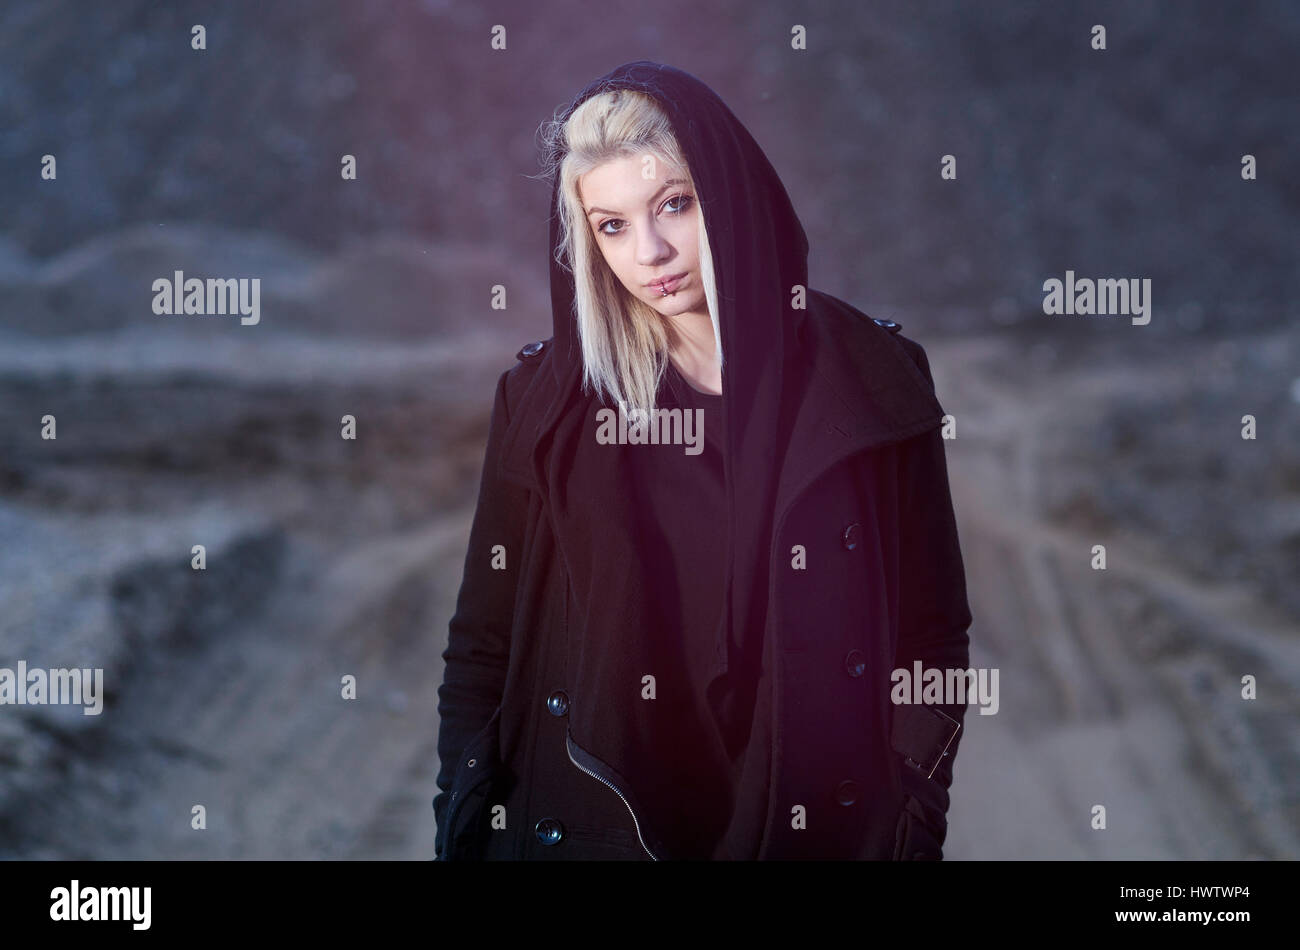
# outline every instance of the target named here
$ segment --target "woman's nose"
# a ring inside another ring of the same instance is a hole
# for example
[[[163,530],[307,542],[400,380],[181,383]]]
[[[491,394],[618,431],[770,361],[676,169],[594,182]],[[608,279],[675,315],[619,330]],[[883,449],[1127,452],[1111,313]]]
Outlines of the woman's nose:
[[[643,266],[651,266],[665,259],[671,250],[671,246],[660,236],[655,228],[651,226],[643,230],[638,240],[637,255],[637,263]]]

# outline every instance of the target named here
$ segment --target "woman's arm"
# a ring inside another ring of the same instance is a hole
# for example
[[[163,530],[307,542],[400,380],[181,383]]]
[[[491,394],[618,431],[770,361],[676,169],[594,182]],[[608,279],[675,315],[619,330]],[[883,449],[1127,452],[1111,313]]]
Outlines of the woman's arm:
[[[966,669],[970,666],[968,629],[972,621],[967,598],[964,568],[950,491],[942,429],[936,428],[899,444],[900,542],[900,624],[895,667],[912,671],[918,659],[924,669]],[[953,763],[962,732],[934,713],[936,709],[961,725],[967,707],[963,704],[895,706],[894,750],[926,765],[939,759],[932,776],[903,761],[901,771],[904,792],[916,801],[913,812],[935,841],[915,843],[907,851],[939,851],[946,837],[949,789],[953,779]],[[924,349],[914,341],[900,339],[930,384],[934,385]],[[947,756],[938,757],[946,743]]]
[[[476,507],[455,611],[449,623],[448,645],[442,654],[445,665],[443,682],[438,691],[440,724],[437,746],[441,765],[436,781],[439,792],[432,801],[437,825],[435,855],[443,857],[446,814],[456,767],[469,740],[486,726],[500,702],[507,672],[515,595],[527,514],[528,492],[499,478],[500,447],[509,421],[506,370],[498,380]],[[494,568],[494,559],[498,565],[504,557],[504,569]],[[494,555],[497,544],[504,550]]]

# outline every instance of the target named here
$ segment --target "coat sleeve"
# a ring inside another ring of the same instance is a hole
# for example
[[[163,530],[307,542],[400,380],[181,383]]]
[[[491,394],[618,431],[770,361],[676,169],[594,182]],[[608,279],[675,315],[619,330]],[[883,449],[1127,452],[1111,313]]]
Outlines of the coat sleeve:
[[[970,615],[964,569],[948,478],[945,449],[940,427],[900,443],[898,479],[900,503],[899,630],[895,667],[911,670],[919,659],[923,669],[968,669]],[[910,807],[934,841],[909,846],[908,851],[939,852],[946,837],[950,787],[953,779],[953,764],[963,730],[952,736],[953,726],[934,714],[937,708],[957,723],[964,724],[965,704],[929,706],[895,705],[894,749],[899,756],[904,794],[914,800]],[[923,347],[909,340],[908,350],[933,390],[933,380]],[[946,742],[947,750],[931,776],[904,761],[904,750],[914,759],[933,761]]]
[[[498,379],[475,512],[455,610],[449,622],[448,644],[442,654],[445,665],[442,685],[438,689],[439,732],[437,746],[441,766],[435,781],[439,790],[433,802],[436,823],[435,854],[443,858],[447,814],[456,768],[468,742],[488,724],[502,697],[507,672],[516,587],[527,512],[528,491],[504,481],[498,474],[501,446],[510,417],[506,397],[508,370]],[[494,569],[494,548],[500,544],[506,568]]]

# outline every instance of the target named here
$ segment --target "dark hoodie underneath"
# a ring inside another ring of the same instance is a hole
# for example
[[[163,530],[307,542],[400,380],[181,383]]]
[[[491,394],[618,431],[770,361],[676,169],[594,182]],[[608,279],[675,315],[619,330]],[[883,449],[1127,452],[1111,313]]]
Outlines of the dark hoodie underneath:
[[[722,841],[737,804],[736,790],[747,780],[766,785],[770,755],[764,718],[759,717],[760,742],[750,743],[756,713],[768,708],[756,702],[760,684],[762,641],[733,644],[726,671],[717,671],[716,652],[725,594],[727,509],[723,462],[723,396],[697,391],[669,360],[657,401],[660,407],[702,411],[703,451],[689,456],[681,445],[648,445],[634,455],[639,463],[634,467],[637,497],[659,540],[649,556],[669,562],[642,565],[657,578],[662,612],[669,628],[661,631],[668,668],[656,670],[656,713],[661,717],[665,775],[671,775],[671,784],[657,791],[657,796],[672,801],[663,807],[675,817],[656,830],[666,843],[669,859],[753,859],[755,854],[731,855]],[[733,818],[750,830],[739,839],[759,843],[764,816],[756,806],[748,814],[743,810]]]

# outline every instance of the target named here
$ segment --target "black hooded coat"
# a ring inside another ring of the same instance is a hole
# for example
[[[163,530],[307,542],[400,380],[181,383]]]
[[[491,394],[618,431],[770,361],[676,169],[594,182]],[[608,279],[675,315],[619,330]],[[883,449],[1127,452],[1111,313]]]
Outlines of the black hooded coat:
[[[667,112],[690,168],[713,253],[722,340],[727,575],[712,671],[751,683],[752,728],[739,762],[730,822],[708,855],[736,859],[940,858],[964,705],[895,705],[889,698],[895,668],[967,668],[969,611],[940,427],[943,418],[924,351],[891,321],[873,319],[830,295],[807,288],[807,239],[778,176],[748,131],[708,86],[681,70],[641,60],[621,66],[579,92],[568,111],[598,91],[622,86],[651,94]],[[551,202],[552,338],[526,345],[498,381],[477,506],[440,687],[435,855],[440,859],[670,859],[685,856],[672,833],[690,804],[689,769],[679,768],[691,745],[672,740],[670,704],[646,697],[643,678],[665,668],[661,582],[647,553],[651,528],[624,491],[637,446],[591,448],[602,399],[582,390],[572,274],[556,263],[558,181]]]

